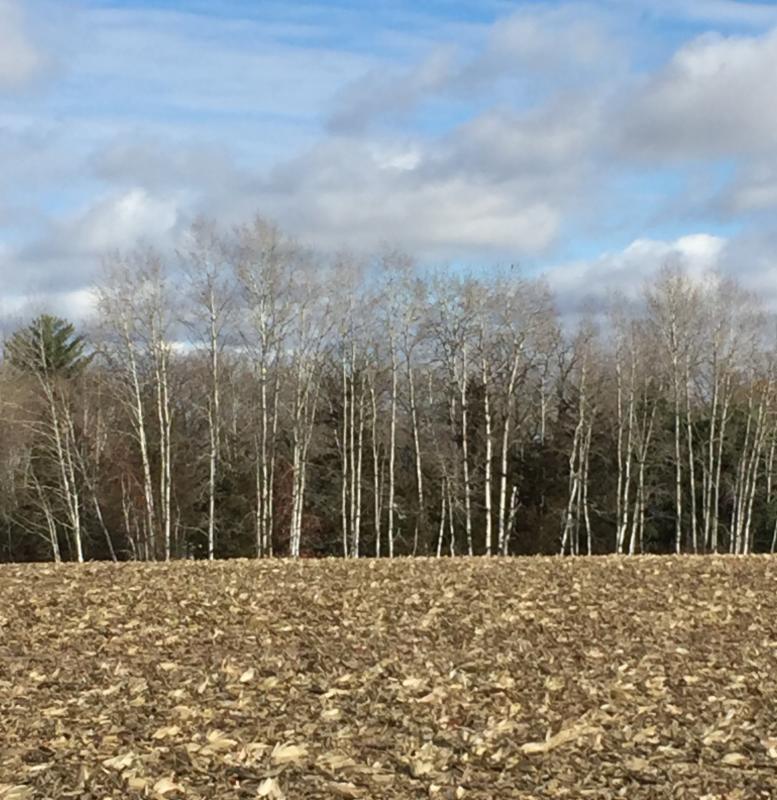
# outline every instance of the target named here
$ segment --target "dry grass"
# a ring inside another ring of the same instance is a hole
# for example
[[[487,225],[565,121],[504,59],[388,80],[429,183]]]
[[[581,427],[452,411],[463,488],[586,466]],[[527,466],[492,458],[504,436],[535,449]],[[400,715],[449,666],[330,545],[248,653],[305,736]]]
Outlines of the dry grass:
[[[757,558],[560,559],[179,563],[168,566],[120,565],[3,567],[0,576],[0,798],[352,798],[759,798],[777,797],[777,559]]]

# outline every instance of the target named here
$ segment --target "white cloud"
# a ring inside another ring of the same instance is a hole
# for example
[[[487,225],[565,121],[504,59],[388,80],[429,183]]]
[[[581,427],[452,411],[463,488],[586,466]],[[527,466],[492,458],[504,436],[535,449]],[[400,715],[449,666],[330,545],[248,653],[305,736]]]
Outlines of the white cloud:
[[[14,89],[28,82],[42,67],[43,57],[29,36],[26,26],[22,6],[19,0],[0,0],[0,89]]]
[[[51,313],[81,324],[89,320],[96,310],[95,294],[89,289],[82,289],[74,291],[57,292],[41,291],[8,295],[0,298],[0,332],[14,329],[41,313]]]
[[[112,249],[127,249],[143,242],[150,244],[162,240],[173,231],[178,219],[177,204],[173,198],[155,197],[143,189],[137,188],[120,194],[107,197],[97,202],[73,223],[65,225],[62,233],[77,251],[98,255]]]
[[[610,0],[601,3],[531,4],[488,25],[464,23],[411,31],[409,44],[394,30],[394,45],[376,52],[343,40],[351,33],[333,29],[326,13],[313,20],[309,5],[284,23],[265,23],[242,3],[239,16],[174,11],[88,1],[72,23],[90,48],[70,48],[55,96],[18,108],[0,104],[0,224],[17,228],[2,274],[14,287],[52,282],[58,292],[75,292],[89,282],[101,251],[172,240],[190,217],[201,212],[230,223],[260,212],[320,247],[373,249],[387,242],[407,248],[423,260],[545,260],[567,236],[622,234],[672,218],[704,231],[706,217],[738,218],[777,207],[777,31],[745,36],[704,35],[680,47],[661,68],[645,68],[665,46],[629,37],[634,18],[728,19],[740,26],[762,24],[772,12],[760,4],[712,0]],[[622,251],[554,269],[552,279],[569,305],[605,285],[630,290],[665,260],[678,260],[691,269],[732,262],[733,244],[705,234],[663,242],[647,234]],[[3,43],[11,30],[37,54],[23,28],[19,0],[0,0],[0,85],[3,80]],[[727,158],[735,179],[715,198],[723,179],[710,166]],[[687,180],[693,163],[708,182]]]
[[[444,89],[456,73],[456,52],[451,48],[439,48],[417,65],[399,72],[375,68],[344,87],[335,97],[333,109],[329,116],[329,127],[338,132],[353,132],[365,130],[375,119],[390,117],[395,121],[412,111],[427,98]]]
[[[617,110],[625,116],[623,139],[627,149],[648,157],[696,159],[719,156],[738,157],[755,153],[777,153],[777,29],[759,36],[722,36],[718,34],[706,34],[681,47],[663,70],[649,78],[625,107]]]
[[[127,250],[143,244],[164,246],[173,243],[179,219],[178,200],[171,196],[155,196],[141,188],[104,196],[75,214],[53,221],[31,242],[0,248],[0,274],[3,280],[5,302],[15,307],[24,303],[24,297],[29,297],[59,311],[71,301],[78,304],[79,313],[86,308],[88,289],[96,276],[102,256],[114,250]]]
[[[722,209],[724,213],[745,214],[752,212],[762,212],[777,208],[777,166],[771,160],[757,160],[740,168],[732,183],[726,189],[718,199],[718,204]]]
[[[422,258],[455,258],[479,253],[520,255],[541,252],[553,242],[560,226],[561,201],[543,188],[544,177],[531,174],[523,175],[519,167],[508,174],[494,175],[489,163],[485,169],[473,160],[455,159],[455,141],[416,142],[399,148],[390,142],[381,147],[377,141],[359,142],[349,138],[331,138],[307,154],[277,167],[267,183],[260,182],[256,190],[256,207],[319,246],[334,248],[342,245],[371,250],[386,241],[412,250]],[[450,158],[439,156],[443,149],[450,148]]]
[[[510,98],[531,105],[546,91],[592,83],[602,77],[608,77],[625,66],[621,47],[608,29],[608,17],[571,4],[547,8],[538,6],[521,10],[495,21],[487,30],[483,40],[466,47],[440,44],[425,58],[414,66],[398,69],[375,68],[344,87],[336,96],[329,120],[330,128],[338,133],[362,132],[378,121],[396,123],[425,104],[437,100],[458,101],[479,96],[486,98],[498,97],[504,86],[510,87],[506,92]]]
[[[76,219],[65,220],[54,237],[58,247],[67,247],[67,238],[73,238],[90,252],[100,244],[114,247],[148,231],[147,222],[162,223],[157,235],[176,228],[177,222],[199,213],[214,216],[229,224],[259,212],[314,244],[327,248],[348,247],[371,250],[386,242],[413,250],[420,258],[517,258],[542,252],[556,240],[564,212],[580,201],[582,185],[591,176],[584,140],[594,134],[595,121],[573,104],[543,114],[524,117],[495,111],[435,138],[365,136],[361,138],[329,136],[300,156],[280,162],[269,173],[240,167],[225,149],[156,139],[112,143],[89,161],[96,174],[115,189]]]
[[[726,273],[735,277],[748,289],[754,292],[772,311],[777,311],[777,229],[759,226],[741,233],[726,246],[722,258],[722,268]]]
[[[576,179],[594,153],[596,140],[600,133],[601,118],[597,105],[586,98],[565,97],[562,101],[547,104],[540,109],[521,113],[502,108],[495,108],[475,117],[454,130],[435,147],[432,161],[449,169],[471,174],[488,175],[494,180],[541,178],[545,188],[558,184],[561,178],[566,190],[571,189],[569,178]]]
[[[681,237],[673,241],[646,239],[637,239],[620,251],[606,253],[594,259],[574,262],[557,266],[548,271],[547,278],[550,286],[556,292],[561,309],[565,312],[577,312],[589,307],[594,308],[600,307],[610,293],[617,292],[632,300],[639,295],[645,282],[666,264],[684,268],[690,275],[701,277],[707,272],[723,267],[727,240],[710,234],[700,233]]]
[[[249,197],[256,198],[256,206],[299,234],[325,246],[345,245],[370,249],[385,241],[413,250],[420,258],[517,259],[546,252],[558,239],[564,218],[590,203],[607,185],[608,175],[597,170],[594,155],[602,123],[599,103],[585,94],[569,95],[544,104],[542,108],[517,111],[505,106],[491,108],[434,136],[413,136],[370,133],[330,135],[305,154],[277,165],[266,182],[259,179]]]
[[[488,78],[520,70],[535,76],[553,75],[556,80],[574,80],[584,74],[588,77],[610,67],[621,58],[620,45],[610,34],[610,18],[590,7],[581,7],[571,4],[545,7],[539,6],[525,8],[497,21],[491,29],[486,50],[471,66],[473,73],[484,72]]]
[[[21,249],[19,259],[41,274],[74,256],[91,262],[103,250],[171,236],[180,222],[200,212],[231,222],[261,212],[318,246],[373,249],[388,241],[429,259],[516,259],[543,253],[557,241],[566,214],[592,198],[605,181],[593,178],[591,155],[601,112],[588,93],[567,88],[518,111],[507,100],[478,112],[470,108],[462,122],[445,124],[435,134],[375,133],[327,134],[296,155],[277,156],[272,169],[253,163],[230,142],[180,126],[163,133],[148,123],[121,131],[121,117],[76,118],[66,127],[79,133],[71,138],[63,128],[41,138],[34,158],[66,185],[87,178],[82,211],[58,211],[35,243]],[[364,71],[374,60],[322,50],[299,51],[271,43],[261,54],[228,47],[194,14],[109,9],[84,11],[79,22],[91,30],[95,48],[79,55],[68,79],[70,92],[92,83],[99,73],[98,96],[113,89],[132,108],[141,87],[152,110],[172,97],[177,107],[217,110],[248,109],[252,91],[258,108],[280,112],[290,106],[311,117],[343,75]],[[438,49],[396,79],[391,74],[376,94],[371,71],[352,105],[355,116],[392,113],[451,91],[467,101],[495,82],[562,74],[572,64],[577,76],[611,60],[600,22],[573,9],[520,12],[494,23],[474,49]],[[321,93],[313,103],[284,89],[315,72],[314,90]],[[51,154],[75,153],[72,138],[88,143],[78,158],[56,158]],[[273,147],[289,138],[274,133],[274,121],[265,135]],[[271,101],[264,93],[271,76],[275,82]],[[89,273],[85,263],[70,274],[72,278]],[[29,137],[35,126],[32,119],[19,135]],[[117,81],[133,80],[125,93]]]

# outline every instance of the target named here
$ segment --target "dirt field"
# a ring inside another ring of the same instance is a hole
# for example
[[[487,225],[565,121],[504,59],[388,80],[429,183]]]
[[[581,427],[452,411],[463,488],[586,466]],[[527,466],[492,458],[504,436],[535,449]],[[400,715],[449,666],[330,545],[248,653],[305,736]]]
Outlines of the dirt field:
[[[777,798],[777,558],[560,559],[179,563],[168,566],[112,565],[0,567],[0,798],[355,798]]]

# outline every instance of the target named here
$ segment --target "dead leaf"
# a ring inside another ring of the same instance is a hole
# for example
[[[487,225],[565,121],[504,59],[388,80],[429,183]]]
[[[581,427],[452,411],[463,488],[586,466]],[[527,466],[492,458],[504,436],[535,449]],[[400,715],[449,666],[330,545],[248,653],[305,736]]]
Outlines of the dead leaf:
[[[182,787],[177,784],[170,778],[165,777],[157,781],[153,786],[153,791],[158,794],[163,796],[174,791],[182,791]]]
[[[276,744],[272,751],[271,756],[272,763],[278,765],[292,763],[298,761],[307,756],[307,749],[303,746],[290,743],[284,744]]]
[[[176,725],[158,728],[152,735],[152,738],[158,740],[175,737],[180,733],[180,728]]]
[[[638,757],[632,757],[625,760],[624,765],[628,770],[639,773],[645,772],[650,769],[650,764],[646,759]]]
[[[261,782],[257,790],[257,797],[262,798],[269,798],[269,800],[284,800],[285,796],[279,784],[275,778],[269,777]]]
[[[102,761],[103,765],[109,768],[117,771],[121,771],[129,767],[134,763],[135,757],[131,752],[126,754],[120,755]]]
[[[410,768],[412,776],[417,778],[432,773],[435,766],[433,762],[420,759],[411,760]]]
[[[222,731],[216,730],[209,732],[206,738],[207,744],[200,752],[207,754],[223,753],[232,749],[239,743],[235,740],[225,736]]]
[[[15,785],[0,784],[0,800],[28,800],[33,797],[33,789],[28,786],[19,784]]]
[[[556,734],[543,742],[530,742],[521,746],[521,751],[527,755],[545,754],[557,748],[569,743],[577,741],[582,738],[598,733],[600,729],[598,728],[586,725],[564,727]]]
[[[336,796],[348,798],[358,798],[363,796],[363,791],[353,783],[337,782],[329,782],[327,785],[327,789]]]
[[[749,758],[742,753],[732,752],[727,754],[721,759],[721,763],[730,766],[742,766],[749,763]]]
[[[356,762],[351,758],[341,754],[335,753],[323,753],[317,759],[317,763],[325,768],[335,772],[347,768],[356,766]]]

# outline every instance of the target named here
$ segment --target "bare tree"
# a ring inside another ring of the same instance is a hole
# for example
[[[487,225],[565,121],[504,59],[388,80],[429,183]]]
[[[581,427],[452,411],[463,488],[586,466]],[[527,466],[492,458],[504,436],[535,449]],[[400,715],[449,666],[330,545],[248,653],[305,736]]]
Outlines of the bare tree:
[[[683,462],[683,411],[685,410],[688,462],[690,467],[692,492],[691,523],[691,547],[695,552],[698,548],[695,507],[695,483],[693,473],[693,444],[691,436],[691,415],[688,399],[691,363],[695,356],[693,349],[697,335],[695,311],[700,307],[698,287],[678,268],[664,267],[655,284],[646,289],[646,298],[649,318],[667,358],[674,412],[673,422],[674,438],[675,492],[675,552],[680,553],[683,548]]]
[[[149,250],[132,253],[126,256],[116,255],[107,261],[104,276],[96,291],[102,336],[99,349],[114,373],[122,378],[113,384],[129,414],[133,435],[140,452],[146,518],[145,523],[149,536],[156,542],[155,550],[167,560],[172,556],[172,429],[173,415],[170,388],[170,370],[173,342],[174,311],[162,256]],[[150,454],[151,414],[147,405],[154,407],[159,455],[157,481],[158,492],[155,497]]]
[[[208,376],[206,406],[208,434],[208,480],[207,555],[209,560],[214,560],[216,544],[216,492],[220,454],[221,430],[221,364],[228,328],[232,320],[234,308],[228,248],[212,225],[204,221],[198,221],[190,228],[185,247],[180,254],[188,285],[189,297],[184,313],[184,321],[197,347],[202,348],[206,356]]]

